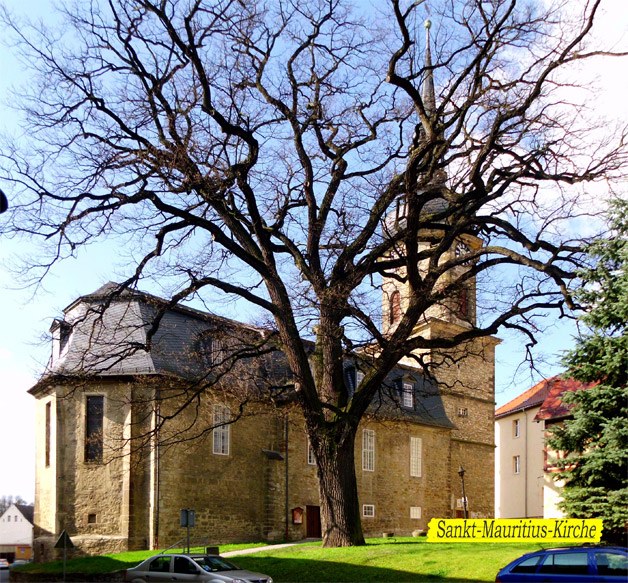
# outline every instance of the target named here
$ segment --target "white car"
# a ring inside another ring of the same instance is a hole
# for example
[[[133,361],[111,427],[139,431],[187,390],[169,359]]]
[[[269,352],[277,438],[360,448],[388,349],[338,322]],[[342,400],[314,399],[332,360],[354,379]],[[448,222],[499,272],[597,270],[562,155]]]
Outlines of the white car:
[[[0,570],[10,569],[9,568],[9,564],[7,560],[8,559],[0,558]]]
[[[225,583],[273,583],[271,576],[240,569],[229,561],[217,555],[208,555],[160,554],[147,559],[134,568],[127,569],[125,575],[125,581],[131,583],[152,583],[177,581],[184,582]]]

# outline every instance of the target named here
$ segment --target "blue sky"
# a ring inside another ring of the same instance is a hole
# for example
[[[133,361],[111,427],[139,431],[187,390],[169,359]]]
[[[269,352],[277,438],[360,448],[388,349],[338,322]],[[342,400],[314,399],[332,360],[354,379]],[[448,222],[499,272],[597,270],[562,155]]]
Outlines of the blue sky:
[[[13,494],[32,501],[34,493],[34,399],[26,392],[39,376],[48,357],[49,347],[42,339],[54,317],[76,297],[92,291],[107,281],[116,279],[116,249],[107,244],[97,246],[58,267],[40,289],[19,289],[9,266],[19,254],[38,252],[35,244],[29,249],[3,239],[0,243],[0,294],[2,310],[2,323],[0,330],[0,495]],[[550,376],[561,371],[557,356],[573,344],[574,326],[552,320],[536,351],[538,370],[518,366],[523,358],[524,340],[502,334],[503,343],[497,348],[496,391],[497,404],[503,404],[544,376]],[[599,76],[598,108],[628,120],[625,98],[628,92],[626,59],[609,61],[597,60],[594,69],[582,72],[586,76]],[[9,87],[26,81],[22,68],[8,48],[0,45],[0,128],[15,129],[15,114],[6,105]],[[623,47],[628,47],[628,14],[622,0],[608,0],[605,5],[609,15],[603,20],[599,34],[615,39]],[[28,0],[28,11],[31,16],[38,15],[48,21],[50,1]],[[18,13],[24,13],[26,4],[18,0],[9,0],[4,3]]]

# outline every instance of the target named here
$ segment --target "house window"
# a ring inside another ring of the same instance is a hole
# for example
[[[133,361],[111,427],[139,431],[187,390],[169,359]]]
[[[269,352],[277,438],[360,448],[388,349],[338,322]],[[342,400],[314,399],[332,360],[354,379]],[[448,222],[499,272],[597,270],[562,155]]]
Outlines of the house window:
[[[51,457],[50,459],[51,436],[51,402],[47,402],[45,406],[45,466],[49,468]]]
[[[11,522],[11,517],[9,514],[7,517],[7,521],[10,522]]]
[[[103,448],[103,432],[104,410],[104,396],[100,395],[92,395],[86,397],[85,422],[85,441],[84,458],[86,462],[102,462]]]
[[[97,520],[97,515],[93,513],[89,513],[87,517],[87,523],[90,524],[96,524]]]
[[[399,290],[395,290],[390,294],[389,307],[389,322],[391,325],[397,323],[401,318],[401,296]]]
[[[520,421],[521,420],[517,419],[513,421],[513,437],[516,438],[520,437]]]
[[[229,455],[230,441],[230,425],[228,425],[231,417],[229,408],[222,405],[215,405],[214,409],[213,422],[214,426],[213,433],[213,453],[219,455]]]
[[[410,476],[415,477],[422,477],[422,439],[417,437],[410,437]]]
[[[517,455],[513,457],[513,470],[514,474],[519,474],[520,472],[520,457],[521,456]]]
[[[413,385],[410,383],[403,383],[402,394],[402,403],[403,407],[411,409],[414,407],[414,394]]]
[[[374,517],[375,515],[375,506],[371,504],[364,504],[363,507],[363,516],[366,517]]]
[[[422,511],[421,507],[410,507],[410,518],[413,519],[421,519],[422,515]]]
[[[364,429],[363,432],[362,455],[362,467],[364,471],[374,471],[375,459],[375,434],[374,430]]]
[[[459,407],[458,410],[458,417],[468,417],[468,408],[464,407]]]
[[[355,378],[355,388],[357,389],[360,385],[364,379],[364,372],[361,371],[356,369]]]

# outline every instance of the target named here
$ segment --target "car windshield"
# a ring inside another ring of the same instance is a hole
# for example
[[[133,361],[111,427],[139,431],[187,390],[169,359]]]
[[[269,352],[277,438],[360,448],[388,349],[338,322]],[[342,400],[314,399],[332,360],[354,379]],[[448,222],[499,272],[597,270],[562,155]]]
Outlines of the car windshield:
[[[240,568],[228,561],[220,557],[214,556],[200,556],[191,558],[206,571],[212,572],[223,571],[237,570]]]

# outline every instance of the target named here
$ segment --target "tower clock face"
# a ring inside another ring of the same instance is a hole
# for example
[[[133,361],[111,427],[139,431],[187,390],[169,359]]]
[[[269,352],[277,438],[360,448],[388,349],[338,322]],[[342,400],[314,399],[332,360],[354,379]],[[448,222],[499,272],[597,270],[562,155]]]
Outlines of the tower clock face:
[[[455,251],[455,257],[460,258],[467,256],[471,251],[468,245],[461,241],[456,244]],[[471,260],[467,260],[462,263],[465,264],[469,264]]]

